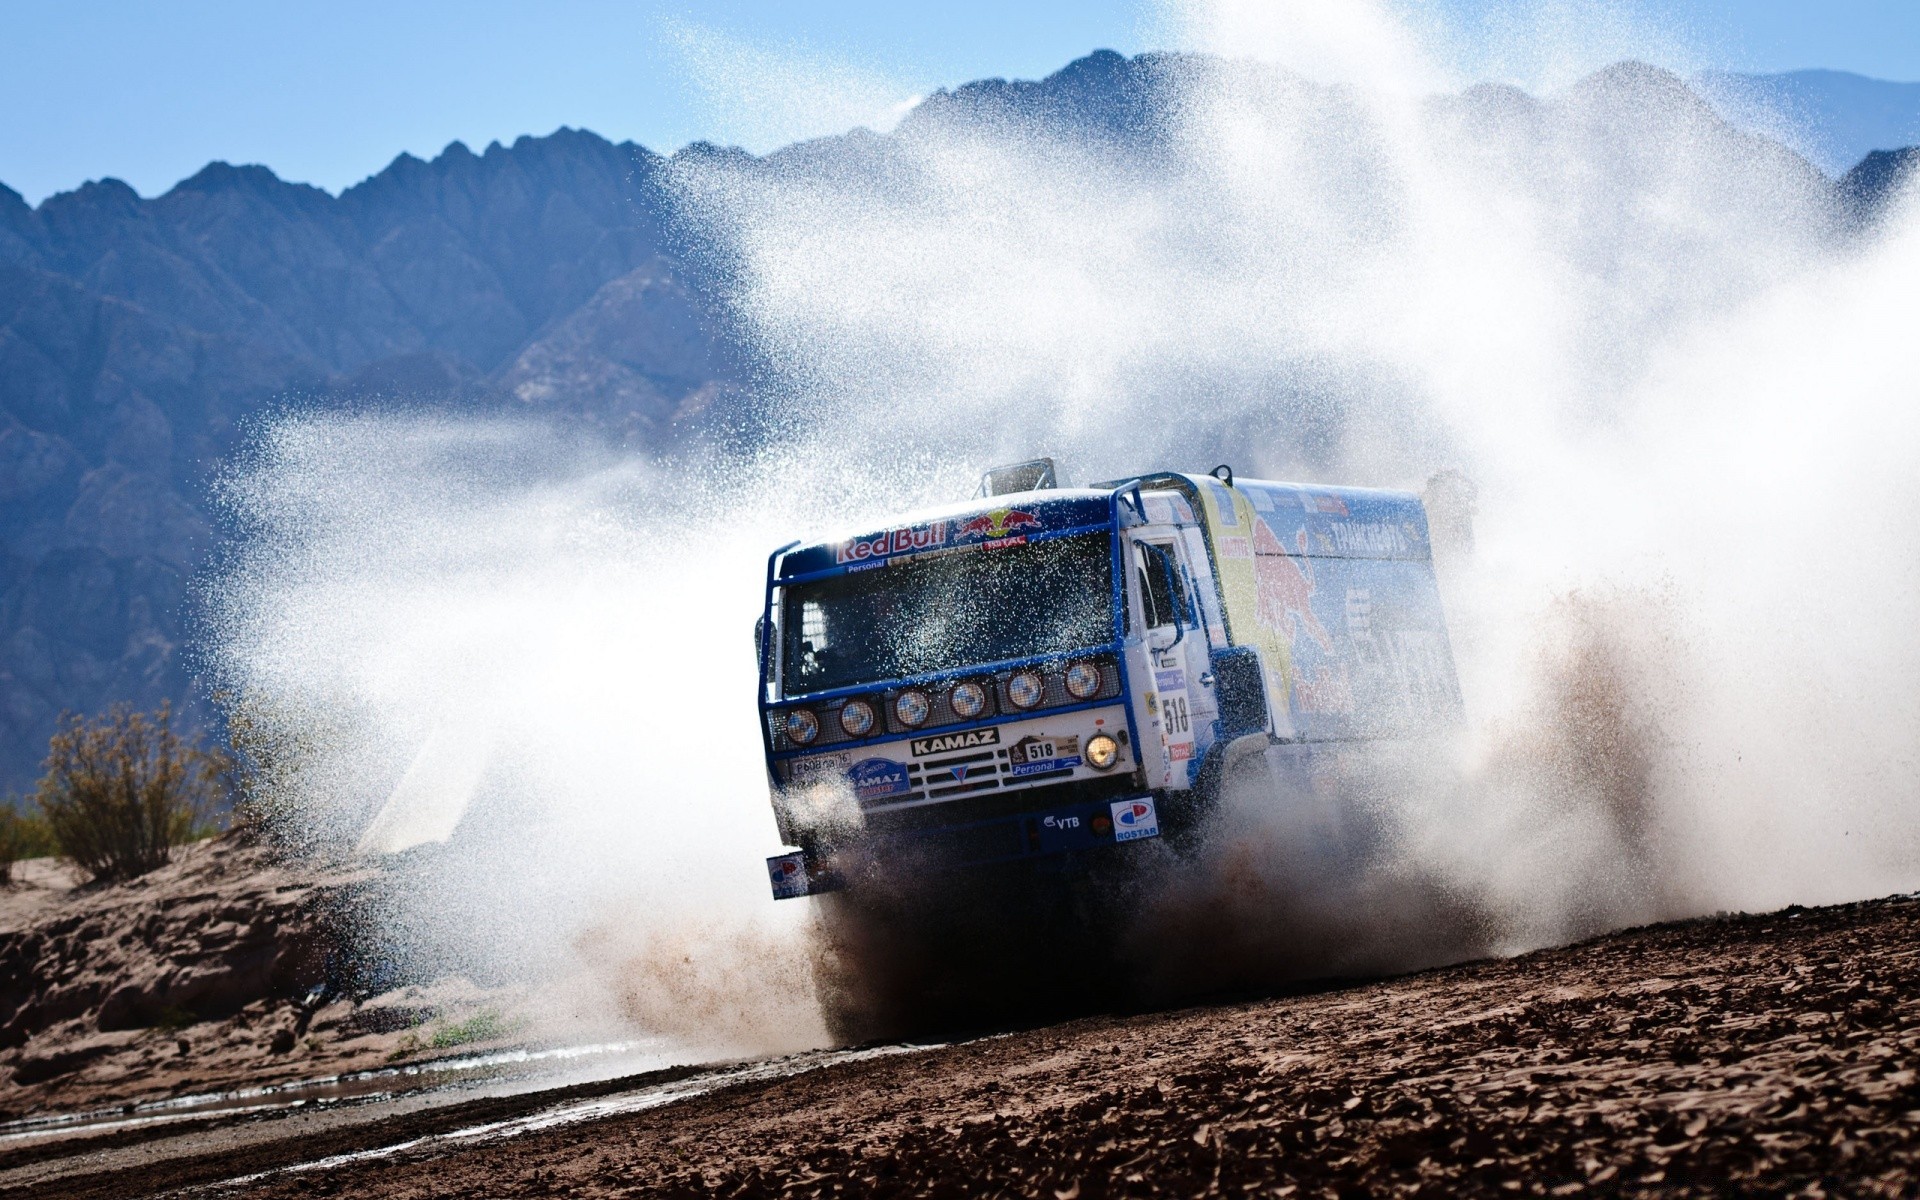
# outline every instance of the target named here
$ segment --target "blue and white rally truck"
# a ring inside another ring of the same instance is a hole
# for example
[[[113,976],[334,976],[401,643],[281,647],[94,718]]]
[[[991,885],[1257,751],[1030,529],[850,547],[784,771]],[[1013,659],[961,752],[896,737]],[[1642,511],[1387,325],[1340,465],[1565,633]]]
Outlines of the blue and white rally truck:
[[[836,540],[784,546],[770,556],[759,633],[762,734],[779,832],[792,851],[768,860],[773,896],[784,899],[852,887],[890,866],[946,873],[1020,862],[1061,871],[1142,852],[1144,844],[1196,831],[1242,763],[1258,762],[1280,795],[1324,792],[1358,748],[1417,741],[1458,723],[1462,705],[1434,571],[1426,509],[1415,493],[1237,479],[1224,466],[1209,474],[1159,473],[1081,488],[1060,488],[1046,459],[988,471],[976,499]]]

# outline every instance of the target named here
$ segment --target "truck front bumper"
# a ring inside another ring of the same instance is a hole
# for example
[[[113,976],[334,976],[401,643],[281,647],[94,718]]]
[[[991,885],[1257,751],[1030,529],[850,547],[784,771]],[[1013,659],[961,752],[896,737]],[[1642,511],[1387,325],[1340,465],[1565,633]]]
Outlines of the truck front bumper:
[[[767,859],[774,899],[786,899],[840,890],[872,864],[913,871],[939,871],[1054,856],[1073,855],[1160,837],[1160,798],[1150,792],[1108,800],[1074,802],[1029,812],[1000,816],[962,824],[869,834],[853,846],[820,853],[801,850]]]

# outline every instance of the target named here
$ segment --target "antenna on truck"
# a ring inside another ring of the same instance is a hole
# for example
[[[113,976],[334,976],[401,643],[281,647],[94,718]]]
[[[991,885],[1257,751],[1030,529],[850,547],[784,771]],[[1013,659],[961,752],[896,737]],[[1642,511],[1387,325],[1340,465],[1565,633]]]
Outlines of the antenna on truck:
[[[982,475],[977,497],[991,497],[1011,493],[1058,488],[1054,465],[1052,458],[1045,457],[991,468]]]

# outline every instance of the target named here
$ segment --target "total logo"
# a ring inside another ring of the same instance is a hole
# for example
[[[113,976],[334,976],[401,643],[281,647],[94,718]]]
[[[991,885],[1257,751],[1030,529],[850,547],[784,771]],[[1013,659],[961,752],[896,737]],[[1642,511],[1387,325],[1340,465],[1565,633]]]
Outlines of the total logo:
[[[1151,798],[1141,797],[1113,802],[1110,806],[1116,842],[1125,842],[1158,836],[1157,811]]]
[[[1033,514],[1023,510],[1000,507],[959,524],[954,535],[961,538],[982,537],[998,540],[1022,529],[1040,529],[1042,522]]]

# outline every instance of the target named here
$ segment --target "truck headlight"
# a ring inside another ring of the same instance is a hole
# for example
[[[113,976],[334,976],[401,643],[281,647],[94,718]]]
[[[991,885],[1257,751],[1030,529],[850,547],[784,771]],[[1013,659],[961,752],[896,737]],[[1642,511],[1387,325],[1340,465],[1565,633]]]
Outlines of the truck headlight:
[[[963,719],[972,719],[981,715],[986,708],[987,698],[985,690],[979,683],[969,681],[958,684],[952,689],[949,699],[954,712]]]
[[[851,737],[858,738],[863,737],[872,730],[875,722],[875,713],[873,707],[867,701],[855,699],[848,702],[840,711],[839,720],[842,729]]]
[[[1040,703],[1044,694],[1044,681],[1038,673],[1030,670],[1018,671],[1009,678],[1007,686],[1008,697],[1014,706],[1021,709],[1032,709]]]
[[[786,713],[785,735],[792,742],[799,745],[811,744],[817,737],[820,727],[816,715],[809,709],[794,709]]]
[[[1088,765],[1103,771],[1111,768],[1117,760],[1118,744],[1113,738],[1101,732],[1090,738],[1085,745],[1084,755]]]
[[[894,714],[901,724],[916,728],[923,724],[929,717],[931,710],[931,701],[926,692],[918,690],[910,690],[901,693],[894,701]]]
[[[1079,700],[1088,700],[1094,697],[1101,685],[1101,673],[1099,667],[1094,663],[1082,661],[1071,664],[1065,673],[1064,684],[1070,695]]]

